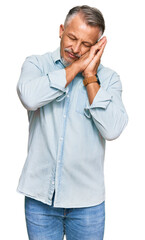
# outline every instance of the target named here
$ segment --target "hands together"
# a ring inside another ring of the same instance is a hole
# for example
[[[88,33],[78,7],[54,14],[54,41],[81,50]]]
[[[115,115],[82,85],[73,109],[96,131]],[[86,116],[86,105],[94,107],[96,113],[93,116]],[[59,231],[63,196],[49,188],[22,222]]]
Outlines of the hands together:
[[[84,77],[88,77],[93,76],[97,74],[97,70],[100,63],[101,57],[102,55],[107,42],[106,36],[105,38],[104,36],[101,40],[91,47],[89,51],[82,55],[79,59],[75,61],[69,66],[65,68],[66,74],[66,79],[67,83],[66,83],[65,87],[72,81],[79,72],[81,72]]]
[[[82,75],[85,77],[93,76],[97,74],[97,70],[100,63],[101,57],[102,55],[107,42],[106,36],[105,38],[104,36],[101,40],[94,45],[92,46],[90,50],[80,57],[80,59],[76,61],[79,67],[79,72],[82,72]]]

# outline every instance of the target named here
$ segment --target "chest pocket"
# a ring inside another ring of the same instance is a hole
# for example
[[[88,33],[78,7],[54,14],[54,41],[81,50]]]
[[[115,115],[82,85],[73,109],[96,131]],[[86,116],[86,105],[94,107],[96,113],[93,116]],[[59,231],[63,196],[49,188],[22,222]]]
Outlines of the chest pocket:
[[[87,105],[88,101],[88,98],[86,89],[84,89],[84,87],[80,89],[79,90],[77,95],[76,106],[76,112],[77,112],[84,115],[84,109]]]

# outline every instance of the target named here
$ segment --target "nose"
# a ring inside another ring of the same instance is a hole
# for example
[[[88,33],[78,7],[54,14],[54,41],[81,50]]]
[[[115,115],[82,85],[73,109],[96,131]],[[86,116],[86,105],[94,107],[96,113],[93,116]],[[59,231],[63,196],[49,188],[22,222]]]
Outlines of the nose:
[[[75,45],[73,47],[73,51],[75,54],[79,54],[81,49],[81,44],[79,42],[75,43]]]

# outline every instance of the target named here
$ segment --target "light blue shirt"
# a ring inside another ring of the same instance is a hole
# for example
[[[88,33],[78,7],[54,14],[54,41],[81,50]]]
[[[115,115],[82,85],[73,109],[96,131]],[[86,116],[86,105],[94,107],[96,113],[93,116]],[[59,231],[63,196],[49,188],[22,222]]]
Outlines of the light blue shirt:
[[[65,89],[66,81],[66,73],[65,68],[61,61],[60,52],[60,47],[56,51],[47,53],[43,55],[33,55],[26,58],[22,67],[20,78],[17,84],[17,91],[20,99],[23,105],[27,110],[29,122],[29,130],[28,151],[27,156],[19,181],[17,189],[18,192],[47,204],[51,206],[52,198],[55,189],[54,207],[70,208],[85,207],[93,206],[99,204],[105,200],[104,171],[104,164],[105,144],[106,140],[112,140],[118,138],[129,120],[121,99],[122,87],[118,74],[112,70],[100,64],[98,70],[97,74],[102,85],[90,106],[86,88],[83,84],[83,77],[80,72]]]

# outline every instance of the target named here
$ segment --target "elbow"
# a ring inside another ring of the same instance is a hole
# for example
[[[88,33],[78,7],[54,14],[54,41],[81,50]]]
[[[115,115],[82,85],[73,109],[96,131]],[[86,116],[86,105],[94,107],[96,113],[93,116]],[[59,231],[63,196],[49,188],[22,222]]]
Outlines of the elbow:
[[[112,132],[106,133],[104,137],[107,141],[112,141],[116,139],[120,136],[121,132],[117,132],[113,131]]]
[[[109,141],[111,141],[117,139],[121,134],[127,125],[128,121],[128,117],[126,113],[124,116],[124,120],[119,124],[115,124],[117,125],[111,129],[109,130],[111,131],[106,131],[104,138]]]
[[[22,84],[18,84],[17,87],[17,93],[23,106],[28,110],[31,111],[36,111],[38,107],[37,108],[36,104],[32,103],[34,102],[32,98],[27,94],[25,92],[23,88]]]

